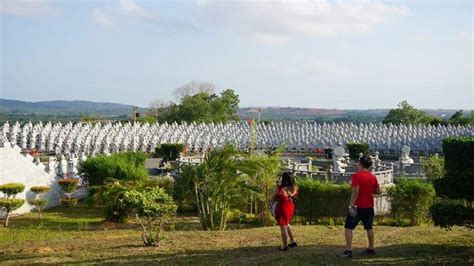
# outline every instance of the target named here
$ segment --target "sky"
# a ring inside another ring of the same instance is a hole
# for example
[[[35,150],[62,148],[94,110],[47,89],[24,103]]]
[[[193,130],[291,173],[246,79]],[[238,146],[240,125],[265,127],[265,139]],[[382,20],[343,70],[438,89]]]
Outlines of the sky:
[[[191,81],[212,82],[219,90],[232,89],[240,96],[240,107],[268,106],[352,109],[393,108],[404,99],[418,108],[447,109],[474,109],[473,66],[473,0],[351,1],[270,0],[222,1],[207,0],[187,1],[159,1],[119,0],[115,1],[43,0],[0,0],[1,37],[0,46],[0,98],[30,101],[65,100],[86,100],[130,104],[147,107],[151,101],[173,101],[173,90]]]

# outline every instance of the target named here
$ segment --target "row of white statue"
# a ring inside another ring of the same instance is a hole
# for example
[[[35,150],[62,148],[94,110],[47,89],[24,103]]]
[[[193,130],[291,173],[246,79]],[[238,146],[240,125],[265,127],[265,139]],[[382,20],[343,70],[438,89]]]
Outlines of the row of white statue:
[[[99,153],[107,154],[126,151],[137,151],[152,152],[156,146],[162,143],[185,143],[191,151],[204,151],[210,148],[222,146],[227,143],[232,143],[242,150],[248,149],[251,142],[251,126],[244,122],[209,124],[185,123],[181,124],[115,123],[96,124],[86,123],[40,123],[32,124],[31,122],[21,125],[17,122],[11,125],[7,121],[1,128],[0,141],[14,143],[24,149],[36,149],[42,152],[53,152],[68,155],[73,153],[78,154],[93,155]],[[264,149],[284,144],[288,150],[306,150],[339,146],[354,142],[363,142],[368,143],[372,151],[389,152],[399,153],[404,145],[409,145],[414,153],[432,153],[441,151],[443,138],[454,136],[474,136],[474,126],[435,126],[427,125],[419,126],[407,125],[359,124],[345,123],[319,124],[307,122],[273,122],[268,124],[261,123],[256,126],[256,149]]]

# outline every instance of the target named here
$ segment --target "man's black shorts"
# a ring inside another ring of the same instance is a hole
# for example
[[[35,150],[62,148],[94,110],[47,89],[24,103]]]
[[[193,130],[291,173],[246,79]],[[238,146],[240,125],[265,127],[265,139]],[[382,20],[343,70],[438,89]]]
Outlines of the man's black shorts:
[[[348,214],[346,218],[345,224],[345,228],[353,230],[358,224],[361,220],[363,223],[365,231],[366,230],[371,230],[372,228],[373,221],[374,217],[374,208],[358,208],[357,210],[357,214],[354,218]]]

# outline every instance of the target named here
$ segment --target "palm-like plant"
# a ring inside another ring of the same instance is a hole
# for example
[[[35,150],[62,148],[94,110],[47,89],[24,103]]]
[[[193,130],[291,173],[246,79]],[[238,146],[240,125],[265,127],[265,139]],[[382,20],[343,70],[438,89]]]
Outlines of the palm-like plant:
[[[257,166],[254,173],[252,173],[252,184],[260,188],[262,192],[262,197],[255,200],[251,196],[250,205],[251,203],[250,210],[256,214],[257,214],[258,220],[261,224],[266,226],[272,224],[271,220],[272,218],[269,207],[271,196],[276,185],[277,178],[282,168],[282,163],[280,158],[281,150],[280,148],[274,153],[270,154],[267,156],[255,155],[251,155],[249,159],[251,161]]]
[[[193,192],[195,196],[195,201],[203,230],[225,230],[227,223],[227,216],[231,206],[234,201],[242,197],[247,193],[252,193],[256,195],[261,195],[261,190],[249,182],[249,173],[255,172],[256,164],[248,160],[246,155],[240,153],[231,145],[227,145],[220,149],[216,149],[207,154],[203,163],[197,166],[188,166],[183,168],[183,175],[184,181],[188,183],[189,187]]]

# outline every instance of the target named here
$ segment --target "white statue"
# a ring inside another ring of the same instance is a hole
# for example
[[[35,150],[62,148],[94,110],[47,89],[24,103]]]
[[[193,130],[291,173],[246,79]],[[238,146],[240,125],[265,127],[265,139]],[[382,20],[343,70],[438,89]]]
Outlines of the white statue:
[[[413,159],[409,157],[410,151],[410,147],[404,144],[401,150],[401,154],[399,160],[401,164],[406,165],[410,165],[414,163],[414,161]]]
[[[346,170],[344,169],[349,165],[345,162],[347,162],[347,154],[342,146],[339,146],[335,148],[332,155],[333,165],[333,173],[345,173]]]

